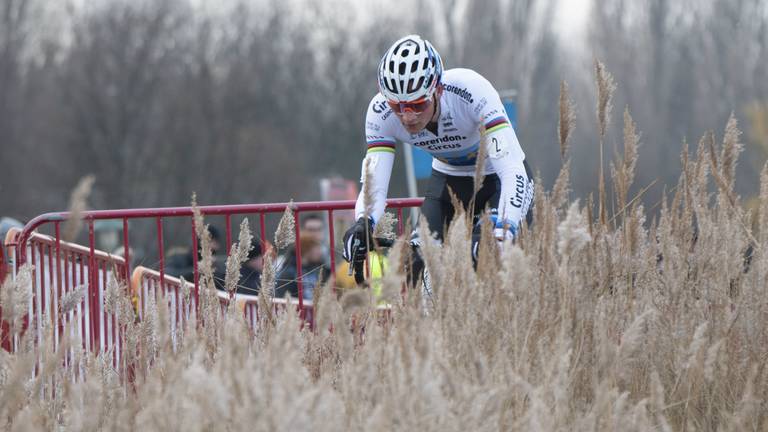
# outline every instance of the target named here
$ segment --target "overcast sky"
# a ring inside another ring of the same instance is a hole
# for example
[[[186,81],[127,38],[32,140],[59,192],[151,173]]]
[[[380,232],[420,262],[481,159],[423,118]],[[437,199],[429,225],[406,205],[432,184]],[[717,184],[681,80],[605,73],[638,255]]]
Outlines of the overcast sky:
[[[560,0],[560,4],[556,16],[556,27],[565,41],[580,42],[584,35],[585,25],[591,5],[591,0]]]

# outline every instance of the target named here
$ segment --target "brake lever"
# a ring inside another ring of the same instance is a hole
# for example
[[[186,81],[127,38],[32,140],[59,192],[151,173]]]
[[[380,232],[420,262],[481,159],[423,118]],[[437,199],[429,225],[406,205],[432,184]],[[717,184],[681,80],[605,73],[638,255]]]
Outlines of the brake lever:
[[[352,255],[350,259],[350,264],[353,264],[356,262],[355,260],[360,241],[359,239],[354,239],[352,249]],[[354,270],[353,265],[348,266],[348,272],[347,276],[352,276]]]
[[[349,267],[348,268],[348,276],[354,276],[355,284],[360,285],[364,283],[364,279],[363,268],[364,261],[359,261],[356,259],[360,244],[360,239],[354,239],[352,248],[353,249]]]

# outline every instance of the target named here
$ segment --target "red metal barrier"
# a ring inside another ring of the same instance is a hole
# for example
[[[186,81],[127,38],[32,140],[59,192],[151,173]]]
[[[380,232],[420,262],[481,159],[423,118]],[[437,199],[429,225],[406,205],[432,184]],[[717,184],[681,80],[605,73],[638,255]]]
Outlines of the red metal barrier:
[[[144,267],[138,266],[133,272],[130,287],[131,296],[138,318],[142,320],[147,311],[150,299],[155,298],[157,294],[161,294],[160,298],[164,298],[166,303],[169,315],[169,327],[174,348],[176,347],[178,330],[183,328],[185,322],[196,319],[196,304],[193,297],[183,292],[181,279],[166,275],[161,276],[158,271]]]
[[[8,323],[3,320],[3,312],[1,304],[0,307],[0,349],[4,349],[7,351],[11,351],[11,345],[9,336],[10,334],[10,327]],[[8,274],[6,259],[5,254],[4,256],[5,243],[4,239],[0,238],[0,256],[0,289],[2,289]]]
[[[31,281],[31,300],[23,329],[16,329],[17,334],[28,329],[31,320],[36,340],[42,339],[43,315],[54,328],[53,337],[54,348],[59,346],[65,330],[73,322],[78,324],[72,330],[71,336],[81,340],[84,349],[93,350],[106,350],[112,348],[119,354],[119,342],[116,317],[106,313],[103,306],[108,280],[114,274],[120,281],[127,265],[123,258],[87,247],[63,241],[59,238],[33,232],[28,237],[24,247],[26,260],[34,265]],[[64,311],[64,300],[69,294],[70,300],[75,298],[74,290],[82,291],[82,298],[68,305],[68,309]],[[18,238],[21,234],[21,230],[13,229],[9,233],[10,238]],[[15,350],[17,341],[9,341],[9,350]],[[12,252],[14,258],[19,256],[19,245]],[[22,265],[16,258],[18,265],[17,269]]]
[[[158,271],[140,266],[134,270],[131,280],[131,294],[140,320],[147,311],[152,298],[164,298],[167,306],[171,339],[174,349],[177,345],[178,329],[183,328],[185,322],[194,320],[196,316],[196,306],[192,297],[185,293],[180,278],[164,275],[162,286],[160,282],[160,275]],[[232,300],[226,291],[217,290],[216,293],[223,307],[227,306],[230,301],[235,300],[238,310],[242,312],[248,326],[254,331],[258,331],[258,326],[260,315],[260,299],[257,295],[236,294]],[[284,312],[288,306],[299,308],[298,299],[293,299],[272,298],[272,309],[274,313]],[[312,328],[314,324],[314,307],[312,301],[304,301],[302,308],[305,323]],[[383,323],[391,318],[391,305],[383,304],[377,306],[378,320]],[[156,296],[159,292],[163,296]]]
[[[6,260],[3,250],[4,252],[4,246],[0,246],[0,284],[1,284],[5,281],[5,277],[7,273],[6,267],[7,268]]]
[[[108,210],[82,212],[81,216],[87,225],[88,247],[63,242],[60,238],[61,223],[72,216],[66,212],[43,214],[30,221],[17,236],[14,244],[15,266],[17,270],[23,263],[30,261],[37,265],[30,309],[31,316],[38,316],[43,307],[55,309],[61,296],[79,284],[86,287],[87,297],[79,307],[84,309],[82,328],[84,340],[92,350],[105,349],[119,343],[116,333],[114,317],[107,316],[103,309],[103,296],[109,272],[114,272],[119,281],[130,281],[132,272],[130,257],[131,249],[129,241],[129,220],[155,218],[159,263],[156,280],[162,290],[169,279],[165,273],[163,221],[170,218],[187,219],[190,224],[192,251],[198,251],[192,207]],[[312,304],[304,305],[302,280],[299,219],[303,212],[325,212],[330,222],[328,226],[331,255],[331,270],[335,272],[334,211],[354,209],[355,201],[327,201],[317,202],[209,206],[198,207],[203,216],[224,216],[227,228],[226,237],[227,251],[231,242],[231,217],[235,215],[259,215],[259,233],[263,243],[265,237],[265,214],[283,213],[288,206],[294,210],[295,223],[298,298],[296,302],[303,319],[312,319],[307,314]],[[123,258],[98,252],[95,248],[94,221],[115,219],[123,222]],[[403,228],[403,209],[420,206],[423,198],[410,199],[392,199],[387,201],[388,208],[396,211],[398,222],[397,232],[401,235]],[[194,286],[194,305],[199,304],[198,255],[193,252]],[[55,234],[51,236],[36,235],[35,230],[50,225]],[[36,287],[52,287],[50,292]],[[246,316],[251,312],[245,307]],[[96,315],[98,320],[89,318]]]
[[[170,331],[175,335],[175,329],[182,328],[185,322],[196,319],[197,308],[193,297],[184,293],[181,280],[164,274],[162,286],[160,282],[161,278],[158,271],[140,266],[134,270],[131,280],[131,291],[139,318],[143,317],[147,310],[150,300],[160,293],[164,296],[169,312]],[[235,294],[234,300],[239,308],[243,313],[247,323],[253,330],[257,330],[259,315],[259,297],[253,295]],[[272,302],[275,313],[283,310],[289,305],[299,308],[298,299],[287,300],[274,298]],[[311,325],[314,316],[312,301],[304,301],[302,307],[306,321]],[[222,305],[226,306],[230,300],[229,293],[217,289],[216,293]],[[173,343],[177,343],[174,338]]]

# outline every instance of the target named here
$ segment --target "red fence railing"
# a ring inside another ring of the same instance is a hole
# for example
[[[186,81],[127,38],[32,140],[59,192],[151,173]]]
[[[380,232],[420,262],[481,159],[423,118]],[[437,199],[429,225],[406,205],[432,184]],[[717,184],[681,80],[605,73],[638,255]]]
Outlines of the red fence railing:
[[[5,277],[7,273],[7,267],[6,258],[4,252],[4,246],[0,245],[0,284],[4,282],[5,281]],[[1,242],[3,240],[1,239],[0,239]]]
[[[126,261],[121,257],[65,241],[60,238],[32,232],[25,241],[25,261],[33,265],[31,275],[30,300],[24,325],[27,329],[31,321],[37,340],[43,337],[44,318],[57,330],[53,332],[54,349],[60,345],[64,330],[72,323],[77,323],[71,330],[71,336],[81,340],[85,350],[114,348],[119,351],[117,324],[115,317],[104,310],[103,304],[109,279],[114,273],[120,280],[126,269]],[[4,331],[2,341],[13,351],[18,341],[8,339],[8,333]],[[17,269],[22,265],[18,258],[18,248],[11,250],[11,258],[17,265]],[[8,232],[11,239],[22,234],[17,228]]]
[[[43,214],[33,219],[16,235],[11,243],[15,272],[27,261],[34,264],[29,315],[37,323],[43,312],[55,315],[64,296],[76,288],[85,289],[85,295],[81,302],[64,317],[56,322],[62,329],[69,320],[79,320],[80,335],[89,350],[119,349],[119,338],[114,317],[104,311],[104,295],[109,277],[113,276],[119,281],[128,283],[132,275],[129,223],[140,219],[154,221],[157,251],[157,269],[147,274],[140,286],[159,288],[163,291],[170,280],[166,272],[163,225],[167,220],[186,221],[191,240],[194,277],[192,283],[193,306],[199,304],[198,248],[192,207],[158,208],[88,211],[80,214],[87,227],[87,247],[61,241],[61,224],[72,216],[66,212]],[[283,213],[290,205],[295,217],[294,229],[296,240],[295,255],[297,266],[296,280],[298,288],[297,307],[304,320],[310,319],[311,303],[305,305],[300,244],[300,215],[307,212],[322,212],[328,215],[328,226],[331,272],[336,268],[334,213],[354,209],[355,201],[314,202],[209,206],[198,207],[202,216],[220,216],[225,218],[227,252],[232,241],[231,217],[238,215],[255,215],[259,219],[258,232],[263,243],[266,236],[265,215]],[[117,220],[122,226],[122,258],[96,250],[95,222],[102,220]],[[402,234],[404,224],[403,209],[420,206],[423,200],[417,199],[392,199],[387,201],[388,209],[395,212],[398,220],[397,233]],[[245,302],[244,313],[255,319],[255,302]],[[184,311],[178,309],[179,319],[180,324],[185,318]],[[53,235],[38,234],[41,229],[48,229]]]
[[[170,330],[174,336],[177,328],[182,328],[185,323],[196,319],[197,307],[193,297],[185,293],[182,281],[178,278],[166,275],[163,279],[164,283],[160,285],[160,275],[158,271],[140,266],[134,270],[131,281],[131,294],[134,299],[139,320],[146,313],[152,298],[165,298],[169,313]],[[255,295],[236,294],[234,300],[242,312],[247,323],[252,329],[256,330],[259,317],[259,297]],[[299,308],[298,299],[272,298],[272,304],[275,312],[279,311],[290,305]],[[304,318],[311,326],[314,317],[312,301],[304,301],[302,307]],[[218,289],[217,294],[222,306],[226,306],[231,299],[228,293]],[[174,338],[173,343],[177,343]]]

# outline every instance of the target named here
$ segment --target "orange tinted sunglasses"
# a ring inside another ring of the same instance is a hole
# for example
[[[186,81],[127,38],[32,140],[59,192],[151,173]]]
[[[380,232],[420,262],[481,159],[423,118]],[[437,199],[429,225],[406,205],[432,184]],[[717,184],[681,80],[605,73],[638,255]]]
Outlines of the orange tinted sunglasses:
[[[387,101],[388,104],[393,111],[398,114],[405,112],[412,112],[416,114],[420,114],[428,109],[432,101],[432,97],[413,102],[399,102]]]

